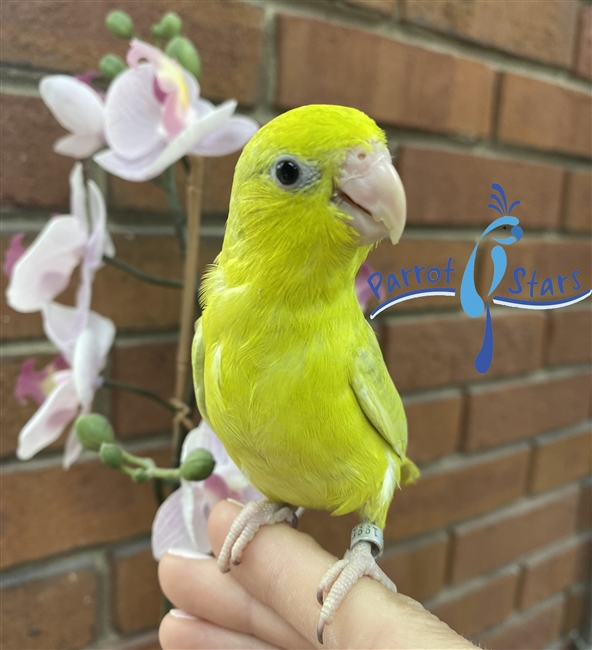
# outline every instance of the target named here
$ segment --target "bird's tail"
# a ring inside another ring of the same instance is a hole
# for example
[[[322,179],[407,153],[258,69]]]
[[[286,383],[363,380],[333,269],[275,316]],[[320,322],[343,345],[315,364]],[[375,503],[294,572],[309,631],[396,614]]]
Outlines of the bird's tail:
[[[416,482],[420,476],[420,471],[413,461],[405,457],[401,467],[401,486]]]

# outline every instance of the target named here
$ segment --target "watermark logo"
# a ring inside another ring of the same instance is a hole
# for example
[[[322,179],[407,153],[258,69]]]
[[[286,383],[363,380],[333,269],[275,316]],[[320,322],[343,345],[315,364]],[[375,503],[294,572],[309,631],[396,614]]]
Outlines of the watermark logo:
[[[521,266],[512,271],[513,286],[507,289],[514,297],[510,298],[494,294],[505,276],[507,268],[507,256],[505,248],[517,243],[522,239],[523,231],[519,223],[519,219],[511,214],[521,201],[515,201],[508,205],[505,193],[501,185],[495,183],[491,186],[494,191],[490,196],[493,202],[486,206],[501,214],[480,235],[464,268],[460,288],[460,303],[465,314],[471,318],[480,318],[485,312],[485,325],[482,345],[475,359],[475,369],[484,375],[489,369],[493,360],[494,344],[493,327],[489,303],[515,308],[538,310],[555,309],[572,305],[592,296],[592,289],[583,290],[579,280],[580,270],[575,270],[568,276],[557,274],[556,278],[547,277],[541,283],[537,279],[537,270],[533,271],[530,280],[523,284],[528,272]],[[433,266],[427,270],[416,265],[412,270],[401,269],[401,280],[406,290],[410,287],[410,279],[420,286],[425,278],[427,285],[434,285],[444,282],[446,287],[432,286],[406,291],[395,273],[388,274],[385,287],[390,295],[397,290],[401,292],[381,303],[370,315],[372,319],[388,308],[408,300],[432,296],[456,297],[456,289],[451,287],[451,275],[456,271],[450,256],[445,267]],[[486,236],[497,243],[490,250],[492,266],[492,280],[486,295],[482,297],[477,289],[475,268],[479,247]],[[377,272],[368,277],[368,283],[377,299],[381,300],[379,291],[383,284],[383,274]],[[541,300],[535,299],[535,287],[538,287]],[[561,298],[555,299],[555,288]],[[522,297],[523,292],[528,294],[527,298]]]

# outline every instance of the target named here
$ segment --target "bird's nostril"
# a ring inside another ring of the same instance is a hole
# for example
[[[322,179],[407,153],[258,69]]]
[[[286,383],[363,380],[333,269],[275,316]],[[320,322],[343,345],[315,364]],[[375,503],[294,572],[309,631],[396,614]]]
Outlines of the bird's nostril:
[[[362,161],[366,159],[366,154],[362,152],[358,154],[358,158],[361,162]]]

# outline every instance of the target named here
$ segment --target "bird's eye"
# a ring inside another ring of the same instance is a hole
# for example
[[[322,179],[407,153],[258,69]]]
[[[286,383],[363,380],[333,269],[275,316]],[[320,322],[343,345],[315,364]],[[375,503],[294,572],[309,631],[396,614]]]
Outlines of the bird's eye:
[[[298,180],[300,176],[300,169],[296,162],[292,160],[281,160],[276,165],[275,174],[276,172],[276,177],[281,184],[285,186],[290,186],[295,184]]]
[[[505,226],[503,226],[503,230],[506,230],[508,228]]]

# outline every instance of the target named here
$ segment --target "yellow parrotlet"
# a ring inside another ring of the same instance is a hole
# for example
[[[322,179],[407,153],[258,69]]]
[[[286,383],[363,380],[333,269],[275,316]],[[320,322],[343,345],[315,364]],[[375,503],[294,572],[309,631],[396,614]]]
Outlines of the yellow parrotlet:
[[[318,633],[319,640],[352,582],[366,574],[395,589],[373,560],[382,550],[382,530],[395,488],[415,480],[420,472],[406,456],[407,424],[401,400],[387,370],[375,334],[362,313],[354,291],[355,275],[373,246],[387,235],[396,244],[404,229],[406,205],[404,191],[387,149],[385,133],[363,112],[342,106],[310,105],[284,113],[259,130],[245,148],[236,166],[228,221],[222,251],[206,275],[201,294],[203,314],[196,326],[193,353],[195,387],[200,412],[222,441],[232,459],[267,501],[247,505],[234,523],[218,559],[221,570],[239,562],[244,549],[261,525],[291,519],[296,508],[328,510],[337,516],[357,510],[364,525],[353,529],[351,551],[322,579],[318,596],[322,605]]]

